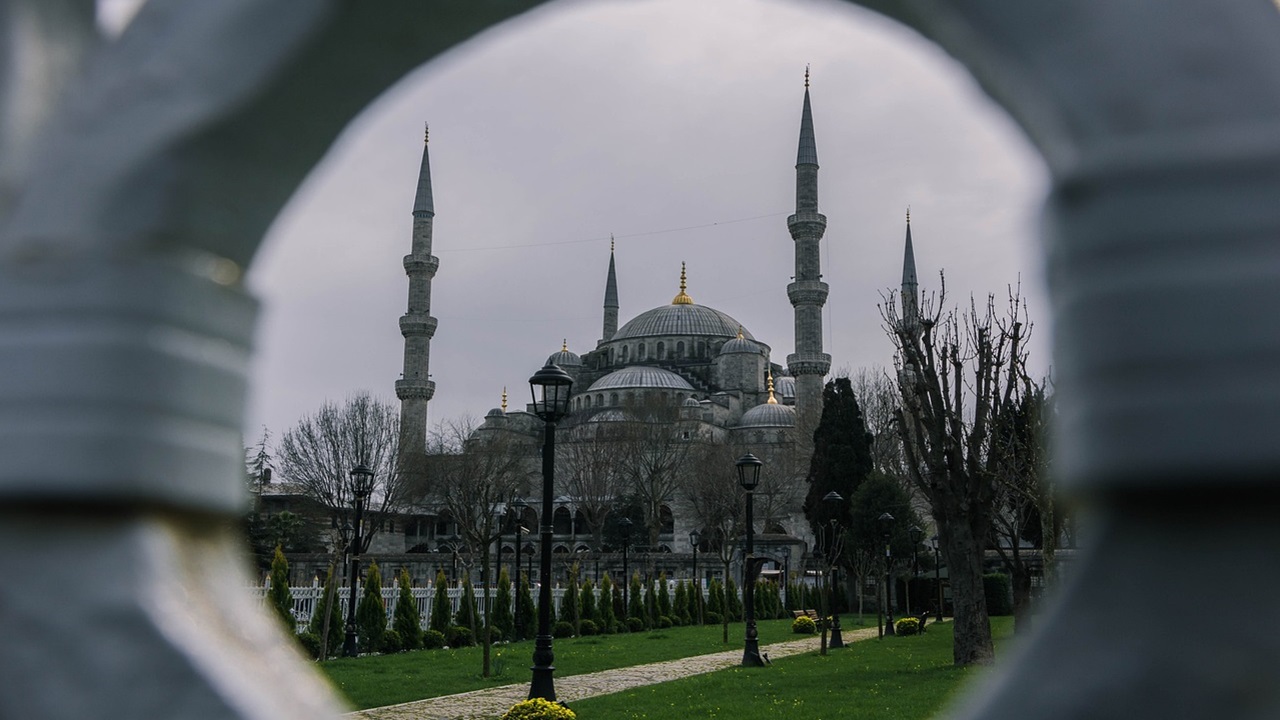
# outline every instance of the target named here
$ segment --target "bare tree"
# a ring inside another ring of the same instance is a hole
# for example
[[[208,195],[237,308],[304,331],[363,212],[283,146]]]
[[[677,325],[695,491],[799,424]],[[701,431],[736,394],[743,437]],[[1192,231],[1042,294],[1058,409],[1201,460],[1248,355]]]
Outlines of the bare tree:
[[[948,563],[955,606],[954,659],[957,665],[992,662],[993,648],[982,581],[984,552],[992,523],[996,490],[995,454],[991,452],[993,428],[1001,425],[1016,405],[1017,391],[1026,384],[1026,341],[1031,329],[1024,304],[1016,291],[1011,291],[1007,311],[998,314],[993,296],[980,309],[972,300],[968,312],[941,311],[945,300],[945,283],[934,308],[922,303],[921,315],[899,316],[891,293],[880,307],[888,334],[897,347],[898,386],[901,400],[897,420],[908,476],[928,501]]]
[[[362,551],[366,550],[378,529],[381,516],[399,507],[403,499],[404,485],[395,465],[399,422],[399,411],[390,403],[376,398],[365,391],[350,396],[344,403],[326,402],[315,414],[304,417],[282,437],[277,455],[284,481],[296,485],[308,497],[325,508],[330,515],[341,545],[346,545],[350,540],[346,530],[351,525],[352,491],[349,473],[354,466],[363,464],[374,472],[373,492],[368,501]]]
[[[557,481],[565,495],[571,498],[578,509],[582,512],[592,536],[595,551],[600,552],[603,542],[603,533],[605,522],[618,503],[626,488],[617,460],[617,447],[606,439],[592,437],[568,442],[557,445]]]
[[[905,478],[907,474],[904,463],[901,439],[896,429],[896,418],[899,405],[899,393],[895,383],[880,366],[860,369],[850,377],[853,393],[862,412],[866,430],[872,436],[871,447],[873,469],[891,477]]]
[[[679,422],[677,408],[666,398],[649,398],[626,406],[628,420],[620,424],[616,444],[619,464],[626,486],[642,510],[650,547],[657,548],[662,522],[662,507],[673,500],[684,478],[684,473],[695,439],[684,423]]]
[[[481,575],[485,583],[484,604],[485,624],[479,636],[483,645],[482,675],[489,678],[491,671],[491,594],[488,588],[496,586],[496,578],[490,579],[490,548],[500,537],[501,521],[510,500],[528,493],[536,456],[531,438],[523,434],[500,428],[480,427],[473,417],[465,417],[440,424],[432,431],[431,447],[440,452],[428,456],[427,470],[431,478],[432,498],[453,517],[465,544],[480,551]]]
[[[723,566],[726,591],[731,565],[738,548],[737,539],[745,530],[745,492],[739,485],[735,461],[738,456],[732,447],[724,445],[700,445],[689,460],[690,470],[681,486],[681,497],[703,532],[704,541],[711,544]],[[728,611],[723,616],[723,642],[728,644]]]

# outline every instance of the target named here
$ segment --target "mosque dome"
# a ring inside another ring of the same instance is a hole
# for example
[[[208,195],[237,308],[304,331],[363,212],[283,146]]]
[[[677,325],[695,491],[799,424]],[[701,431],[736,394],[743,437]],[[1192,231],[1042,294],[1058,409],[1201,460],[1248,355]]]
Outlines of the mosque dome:
[[[662,389],[692,391],[693,387],[683,378],[672,372],[658,367],[640,366],[631,366],[612,372],[598,380],[589,387],[587,392],[622,389]]]
[[[778,395],[783,399],[794,400],[796,395],[795,378],[790,376],[778,376],[775,381],[775,388]]]
[[[773,403],[765,403],[749,409],[742,417],[738,428],[795,427],[795,412],[792,407]]]
[[[745,332],[740,327],[738,336],[726,342],[721,346],[720,353],[722,355],[734,353],[741,353],[758,354],[762,351],[760,345],[751,340],[746,339]]]
[[[712,308],[696,304],[687,293],[686,272],[682,262],[680,290],[671,303],[642,313],[623,325],[612,337],[613,341],[637,338],[659,336],[698,336],[735,338],[742,334],[748,339],[752,339],[751,334],[743,329],[740,323],[728,315]]]
[[[690,396],[690,397],[685,399],[682,403],[683,407],[694,408],[700,408],[702,403],[694,397]]]
[[[563,369],[581,367],[583,363],[580,356],[568,350],[567,340],[563,342],[561,351],[555,353],[549,356],[546,363],[556,365]]]
[[[505,418],[506,413],[500,408],[493,408],[486,413],[486,418]]]

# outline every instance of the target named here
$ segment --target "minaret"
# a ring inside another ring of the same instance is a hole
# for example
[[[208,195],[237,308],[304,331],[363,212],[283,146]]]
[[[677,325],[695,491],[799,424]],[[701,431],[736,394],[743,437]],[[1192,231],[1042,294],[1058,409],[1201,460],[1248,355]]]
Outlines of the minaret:
[[[795,377],[797,417],[801,427],[815,427],[820,416],[824,378],[830,369],[830,356],[822,351],[822,310],[829,292],[828,285],[821,280],[819,244],[825,232],[826,217],[818,212],[818,165],[809,90],[809,71],[806,67],[804,97],[796,169],[796,212],[786,221],[795,246],[795,279],[787,288],[795,319],[795,353],[787,357],[788,370]]]
[[[901,319],[904,328],[914,331],[918,324],[919,307],[918,302],[918,285],[911,233],[910,222],[910,211],[908,207],[906,215],[906,233],[901,288],[900,295],[902,312]]]
[[[402,379],[395,381],[396,396],[401,400],[400,447],[401,470],[409,471],[413,457],[425,455],[428,402],[434,394],[435,384],[429,378],[430,341],[437,327],[437,319],[430,316],[430,300],[431,282],[438,268],[439,259],[431,254],[434,211],[427,140],[424,134],[424,146],[414,207],[411,253],[402,261],[409,280],[407,312],[400,318],[400,328],[405,341]]]
[[[614,242],[611,235],[610,257],[605,291],[602,335],[601,342],[608,342],[618,330],[618,313],[619,307],[614,254]]]

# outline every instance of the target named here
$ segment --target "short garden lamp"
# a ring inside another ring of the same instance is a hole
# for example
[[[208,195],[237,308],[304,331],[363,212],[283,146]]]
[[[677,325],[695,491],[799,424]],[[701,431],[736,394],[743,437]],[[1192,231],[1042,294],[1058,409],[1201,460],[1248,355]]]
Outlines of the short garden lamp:
[[[352,534],[350,576],[350,591],[343,649],[343,657],[356,657],[358,653],[356,618],[356,607],[359,584],[359,556],[362,550],[362,517],[365,500],[371,495],[374,475],[373,471],[362,463],[351,469],[349,473],[354,504],[354,525]]]
[[[918,557],[918,546],[923,536],[923,530],[917,526],[912,525],[907,532],[912,544],[912,581],[907,582],[907,612],[911,614],[911,608],[910,591],[912,582],[919,576]]]
[[[628,560],[628,551],[633,523],[629,518],[623,517],[618,523],[622,536],[623,566],[623,576],[622,580],[623,594],[623,608],[624,616],[622,620],[625,624],[626,615],[629,611],[629,594],[630,580]]]
[[[748,453],[737,460],[736,465],[740,484],[746,492],[746,543],[743,573],[744,619],[746,628],[742,666],[763,666],[764,662],[759,652],[758,635],[754,614],[754,590],[756,571],[761,561],[754,557],[753,492],[759,483],[759,477],[762,461],[752,454]]]
[[[877,521],[884,543],[885,550],[884,559],[884,597],[885,619],[883,635],[894,635],[892,608],[890,600],[891,579],[890,570],[892,556],[891,549],[891,540],[894,518],[890,513],[886,512],[877,517]]]
[[[824,506],[830,510],[833,516],[830,521],[830,537],[827,547],[829,563],[829,604],[831,619],[831,638],[827,648],[836,649],[844,647],[837,604],[838,568],[838,563],[842,550],[843,527],[839,521],[838,516],[844,500],[840,494],[833,490],[826,494],[823,499]]]
[[[697,571],[697,555],[702,536],[699,530],[694,529],[689,534],[693,555],[693,565],[692,569],[693,585],[693,597],[695,605],[695,618],[700,626],[702,622],[702,593]]]

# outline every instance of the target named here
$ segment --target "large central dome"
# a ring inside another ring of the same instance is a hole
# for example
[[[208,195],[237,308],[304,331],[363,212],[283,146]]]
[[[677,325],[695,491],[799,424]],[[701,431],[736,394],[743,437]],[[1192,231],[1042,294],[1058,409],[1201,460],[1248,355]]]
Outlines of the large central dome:
[[[659,336],[699,336],[737,338],[741,324],[727,314],[712,308],[695,304],[672,304],[654,308],[639,315],[621,327],[611,339],[615,340]],[[743,337],[754,339],[750,332],[742,328]]]

